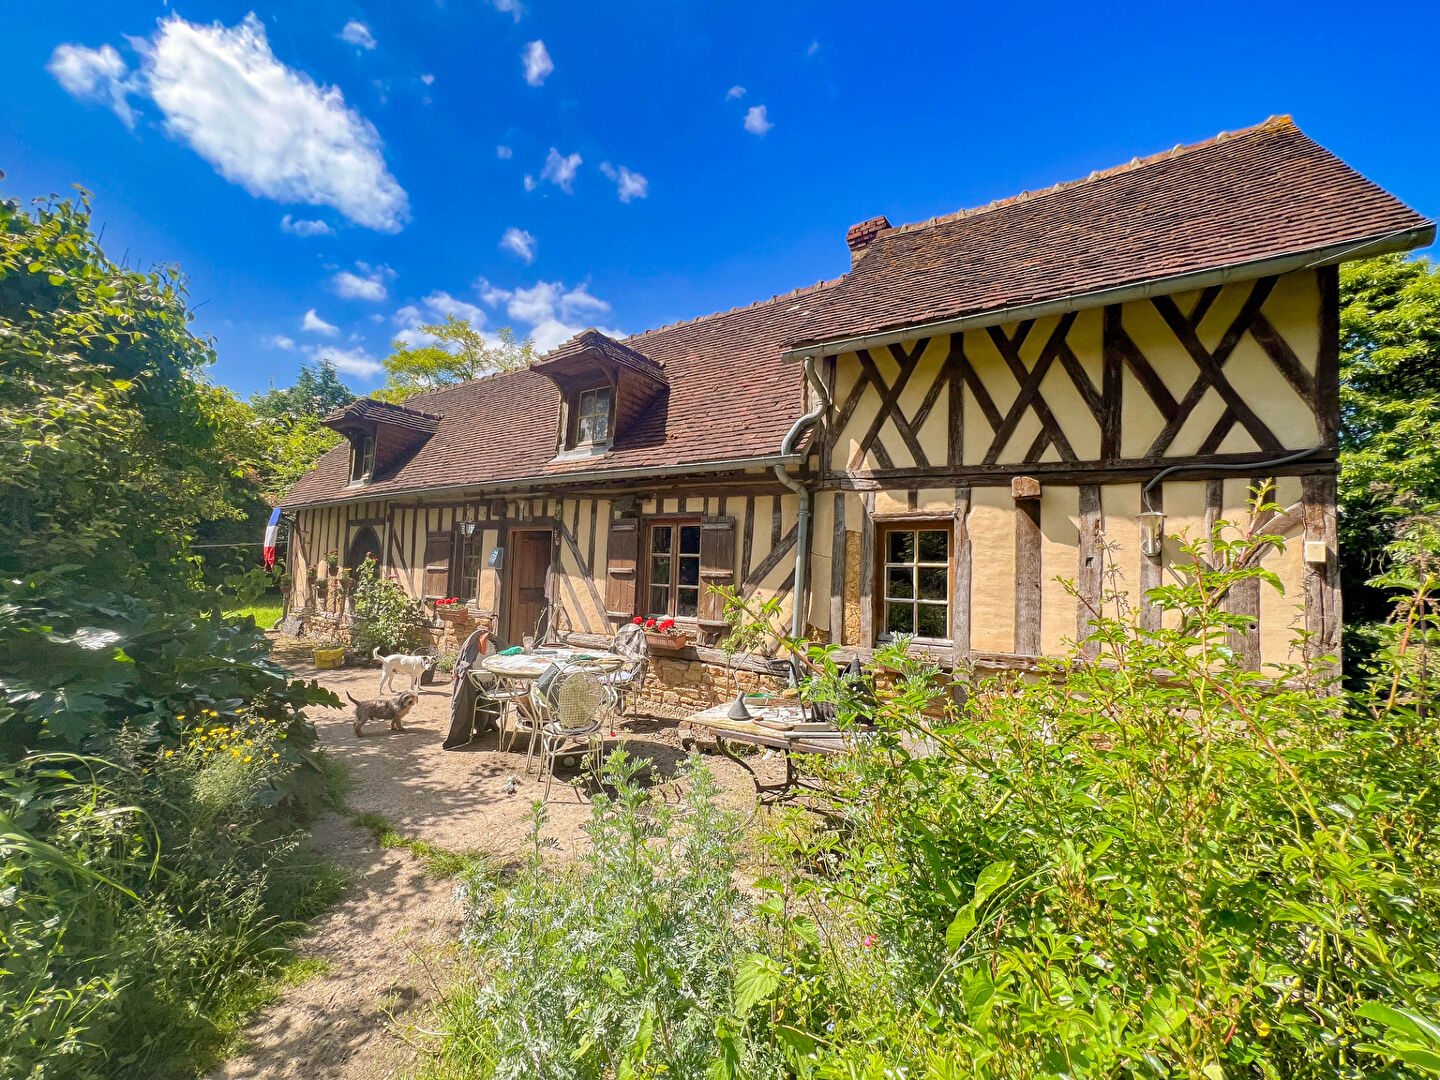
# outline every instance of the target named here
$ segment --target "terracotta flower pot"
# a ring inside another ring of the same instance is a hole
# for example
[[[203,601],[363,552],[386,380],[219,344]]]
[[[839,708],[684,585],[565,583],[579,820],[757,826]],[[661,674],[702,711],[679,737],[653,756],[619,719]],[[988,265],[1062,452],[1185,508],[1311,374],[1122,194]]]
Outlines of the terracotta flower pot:
[[[660,632],[647,630],[644,635],[651,651],[678,651],[689,644],[688,637],[684,634],[668,634]]]

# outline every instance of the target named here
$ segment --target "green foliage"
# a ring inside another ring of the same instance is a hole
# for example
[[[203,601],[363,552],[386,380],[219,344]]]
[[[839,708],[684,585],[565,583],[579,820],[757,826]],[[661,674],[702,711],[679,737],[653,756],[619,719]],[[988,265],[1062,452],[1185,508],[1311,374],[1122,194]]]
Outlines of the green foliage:
[[[316,365],[302,364],[295,385],[280,390],[273,386],[263,394],[254,394],[250,401],[250,406],[256,416],[268,419],[293,421],[303,418],[321,418],[350,404],[355,400],[355,395],[340,379],[337,369],[330,361],[322,360]]]
[[[1339,480],[1340,539],[1348,621],[1354,624],[1385,618],[1385,593],[1364,587],[1367,579],[1382,568],[1385,546],[1396,535],[1398,518],[1387,510],[1398,506],[1408,513],[1440,501],[1440,454],[1433,434],[1440,425],[1440,271],[1427,259],[1409,259],[1392,255],[1344,266],[1341,271],[1341,468]]]
[[[321,455],[342,441],[341,435],[319,423],[325,416],[353,402],[356,395],[341,381],[333,363],[323,360],[316,365],[302,364],[296,383],[288,388],[278,389],[273,387],[264,393],[252,396],[249,406],[266,441],[264,455],[258,469],[264,491],[271,500],[279,500],[314,465]]]
[[[414,653],[428,645],[429,638],[426,632],[431,622],[421,604],[408,598],[398,582],[381,576],[373,559],[367,558],[356,572],[351,639],[353,648],[369,657],[378,648],[384,655],[396,652]]]
[[[305,822],[333,798],[335,772],[317,752],[305,706],[339,701],[317,685],[294,682],[267,659],[268,644],[250,620],[225,620],[216,603],[269,585],[264,574],[233,574],[220,593],[206,588],[187,543],[199,528],[248,519],[258,504],[252,471],[258,441],[246,407],[202,378],[214,350],[188,330],[183,281],[173,270],[138,273],[111,264],[89,230],[88,205],[51,201],[27,215],[13,201],[0,204],[0,856],[0,1075],[32,1078],[151,1077],[196,1070],[218,1053],[287,962],[282,941],[336,891],[336,877],[299,848]]]
[[[463,874],[479,877],[490,872],[491,858],[483,852],[473,849],[455,851],[418,838],[404,836],[383,816],[372,813],[362,813],[350,818],[353,824],[368,831],[383,849],[404,849],[420,860],[427,875],[439,878],[457,877]]]
[[[530,338],[518,339],[509,327],[499,328],[494,336],[488,336],[473,328],[468,320],[448,314],[444,323],[421,325],[419,330],[434,340],[416,347],[399,340],[392,343],[391,352],[383,362],[387,375],[386,385],[372,396],[397,403],[418,392],[525,367],[535,358]]]
[[[1378,1004],[1404,1010],[1413,1025],[1440,1014],[1440,805],[1433,779],[1439,755],[1432,683],[1417,680],[1426,664],[1384,662],[1365,692],[1342,699],[1321,658],[1249,673],[1229,645],[1246,620],[1225,611],[1226,592],[1247,579],[1275,583],[1253,556],[1271,538],[1226,528],[1188,546],[1171,583],[1149,594],[1167,611],[1167,629],[1143,630],[1114,595],[1091,627],[1098,659],[1080,649],[1035,680],[991,680],[935,720],[940,673],[899,646],[876,658],[891,677],[868,681],[877,733],[830,774],[829,830],[788,826],[775,842],[791,862],[770,912],[783,945],[769,952],[783,976],[768,991],[773,1020],[802,1029],[817,1051],[791,1056],[797,1075],[882,1077],[906,1068],[933,1077],[1144,1076],[1338,1077],[1423,1070],[1430,1049],[1412,1029],[1376,1013]],[[1411,620],[1386,633],[1392,654],[1413,650],[1427,637]],[[857,701],[824,658],[812,692]],[[1415,617],[1433,632],[1433,604]]]
[[[421,1075],[431,1078],[512,1077],[590,1078],[779,1076],[779,1061],[763,1037],[745,1039],[746,1023],[735,997],[738,988],[757,986],[743,934],[749,906],[735,884],[734,818],[715,809],[716,785],[696,760],[682,774],[680,804],[666,804],[636,783],[640,763],[617,750],[608,758],[605,777],[615,794],[597,794],[586,832],[591,845],[576,869],[558,870],[543,860],[544,808],[535,804],[529,855],[515,882],[503,888],[487,877],[467,881],[467,939],[476,967],[438,1006],[443,1042]]]

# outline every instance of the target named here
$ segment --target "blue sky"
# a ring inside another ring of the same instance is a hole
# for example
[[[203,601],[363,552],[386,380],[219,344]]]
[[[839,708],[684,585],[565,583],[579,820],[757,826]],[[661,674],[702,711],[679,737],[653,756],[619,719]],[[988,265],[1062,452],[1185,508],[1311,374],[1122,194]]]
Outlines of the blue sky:
[[[626,333],[743,304],[844,272],[846,226],[881,212],[898,224],[1012,195],[1288,112],[1313,137],[1429,217],[1440,213],[1440,115],[1432,82],[1409,59],[1440,37],[1440,6],[1432,3],[1134,5],[799,2],[758,6],[540,0],[409,0],[405,3],[72,3],[20,6],[6,19],[6,62],[0,70],[0,193],[25,199],[81,184],[91,190],[108,252],[138,265],[177,262],[189,276],[197,329],[217,338],[216,379],[243,393],[290,382],[302,360],[330,354],[359,391],[378,385],[377,365],[393,338],[447,310],[533,335],[545,346],[588,324]]]

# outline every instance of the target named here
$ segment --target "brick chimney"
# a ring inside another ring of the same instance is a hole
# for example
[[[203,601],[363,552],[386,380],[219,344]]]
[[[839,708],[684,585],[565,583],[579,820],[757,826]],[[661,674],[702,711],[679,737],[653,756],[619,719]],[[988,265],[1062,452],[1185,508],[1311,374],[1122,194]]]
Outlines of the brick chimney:
[[[852,256],[852,266],[863,256],[879,232],[890,229],[891,225],[887,217],[881,215],[851,226],[847,231],[846,241]]]

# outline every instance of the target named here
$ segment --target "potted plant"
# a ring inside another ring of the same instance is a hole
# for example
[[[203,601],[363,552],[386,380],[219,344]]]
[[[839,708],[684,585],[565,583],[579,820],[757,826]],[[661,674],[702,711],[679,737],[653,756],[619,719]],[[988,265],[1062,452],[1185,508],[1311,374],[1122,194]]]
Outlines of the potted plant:
[[[647,620],[637,618],[633,621],[643,627],[646,640],[651,650],[666,651],[677,651],[688,644],[688,638],[685,632],[677,627],[673,619],[667,618],[658,621],[652,618]]]
[[[435,599],[433,602],[436,616],[443,619],[465,619],[469,617],[468,607],[457,597]]]
[[[328,576],[335,576],[339,569],[339,557],[338,552],[332,551],[325,556],[325,561],[327,568]]]

